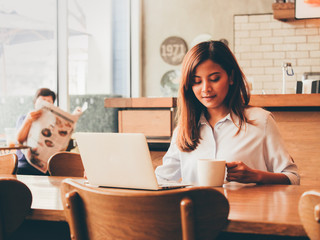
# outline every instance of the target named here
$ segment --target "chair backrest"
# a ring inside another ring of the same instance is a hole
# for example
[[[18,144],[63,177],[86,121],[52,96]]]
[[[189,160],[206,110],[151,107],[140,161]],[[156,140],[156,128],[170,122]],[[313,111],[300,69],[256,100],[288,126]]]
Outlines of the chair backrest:
[[[32,196],[31,192],[27,186],[23,183],[13,178],[2,178],[0,181],[0,240],[8,239],[13,232],[18,229],[19,226],[24,222],[25,216],[29,213],[32,201]]]
[[[160,191],[151,191],[105,188],[96,188],[84,185],[73,179],[67,179],[63,181],[61,188],[62,194],[62,199],[71,234],[71,238],[79,240],[86,239],[94,240],[99,239],[140,239],[214,239],[226,224],[229,212],[229,203],[225,196],[217,190],[207,187],[199,187]]]
[[[84,169],[81,157],[79,153],[67,152],[59,152],[53,155],[52,155],[48,161],[48,170],[50,175],[55,176],[62,176],[79,177],[83,177],[84,175]]]
[[[308,236],[311,240],[319,240],[320,238],[320,192],[314,191],[307,191],[300,197],[299,206],[299,213],[300,219],[306,232]]]
[[[0,174],[15,174],[17,170],[18,161],[17,156],[15,153],[7,153],[9,154],[0,155]]]

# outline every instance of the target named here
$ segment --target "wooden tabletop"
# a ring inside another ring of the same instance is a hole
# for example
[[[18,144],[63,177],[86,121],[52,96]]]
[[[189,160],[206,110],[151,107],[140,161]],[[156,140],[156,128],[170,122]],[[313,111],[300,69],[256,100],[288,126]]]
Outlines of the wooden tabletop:
[[[66,178],[64,177],[41,176],[29,175],[15,175],[17,179],[23,182],[28,186],[32,193],[33,201],[32,199],[31,211],[29,216],[27,216],[27,219],[37,220],[54,221],[67,221],[64,214],[60,191],[60,186],[61,182]]]
[[[223,231],[238,233],[269,234],[284,236],[307,236],[301,224],[298,213],[298,205],[299,199],[303,192],[310,190],[320,190],[320,185],[307,186],[285,185],[265,185],[259,186],[252,184],[246,184],[228,183],[221,187],[216,189],[222,192],[228,198],[230,205],[229,222]],[[25,183],[30,189],[33,195],[32,210],[26,219],[50,221],[66,221],[63,209],[59,187],[64,177],[15,175],[17,179]],[[111,189],[104,188],[106,192]],[[78,181],[84,181],[81,177]],[[9,176],[15,177],[13,174]]]
[[[30,148],[29,146],[21,145],[17,145],[9,146],[3,145],[5,146],[0,146],[0,151],[7,150],[11,151],[10,150],[25,149]]]
[[[229,200],[230,205],[229,222],[224,231],[231,232],[261,234],[269,234],[285,236],[307,236],[300,221],[298,213],[298,205],[300,197],[304,192],[313,189],[320,190],[320,186],[308,186],[286,185],[261,185],[229,183],[221,190]]]

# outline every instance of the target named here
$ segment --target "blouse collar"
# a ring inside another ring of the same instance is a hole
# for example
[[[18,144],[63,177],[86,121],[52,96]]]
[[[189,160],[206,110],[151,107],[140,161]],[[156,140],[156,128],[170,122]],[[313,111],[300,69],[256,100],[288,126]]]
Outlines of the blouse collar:
[[[217,123],[221,123],[229,120],[230,121],[238,122],[239,119],[237,115],[232,111],[231,112],[227,114],[224,118],[220,119]],[[210,126],[209,122],[208,121],[205,116],[204,112],[202,112],[200,116],[199,123],[198,121],[198,126],[205,124],[206,125]],[[233,121],[232,119],[233,116]],[[232,114],[232,118],[231,116]]]

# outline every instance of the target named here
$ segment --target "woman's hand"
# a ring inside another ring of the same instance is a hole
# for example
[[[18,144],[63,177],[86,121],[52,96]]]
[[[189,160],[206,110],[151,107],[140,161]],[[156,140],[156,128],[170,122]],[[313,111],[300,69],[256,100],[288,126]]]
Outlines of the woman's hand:
[[[290,184],[290,180],[289,179],[285,174],[281,173],[276,173],[258,170],[249,168],[247,165],[240,161],[236,161],[234,162],[230,162],[226,164],[227,166],[227,176],[226,180],[229,181],[234,181],[242,183],[247,183],[268,184]]]
[[[227,166],[227,176],[226,180],[229,181],[234,181],[242,183],[259,183],[261,180],[260,172],[250,168],[247,165],[240,161],[235,161],[237,162],[230,162],[226,164]]]

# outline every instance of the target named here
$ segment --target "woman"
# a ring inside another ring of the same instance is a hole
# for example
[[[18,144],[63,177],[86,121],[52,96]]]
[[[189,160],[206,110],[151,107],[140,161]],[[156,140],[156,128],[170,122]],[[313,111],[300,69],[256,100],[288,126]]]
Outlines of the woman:
[[[271,184],[299,184],[300,180],[297,168],[285,147],[271,113],[260,108],[248,106],[250,95],[245,78],[233,54],[226,45],[218,41],[201,42],[192,48],[186,55],[182,64],[182,76],[179,90],[178,103],[178,125],[173,134],[171,144],[163,160],[163,165],[156,169],[157,178],[163,180],[180,181],[190,184],[197,184],[197,160],[201,158],[226,159],[227,163],[227,173],[226,180],[244,183]]]
[[[18,128],[17,137],[17,141],[21,144],[23,144],[27,139],[32,123],[40,117],[42,113],[42,112],[41,108],[40,110],[35,110],[31,111],[26,115],[21,116],[18,120],[17,123],[17,130]],[[36,175],[47,175],[38,170],[29,164],[24,155],[21,151],[17,151],[18,161],[18,167],[17,174]],[[36,106],[39,100],[44,100],[48,102],[53,104],[54,103],[56,98],[56,94],[54,92],[47,88],[40,88],[42,89],[38,89],[36,93],[33,101],[35,106]]]

